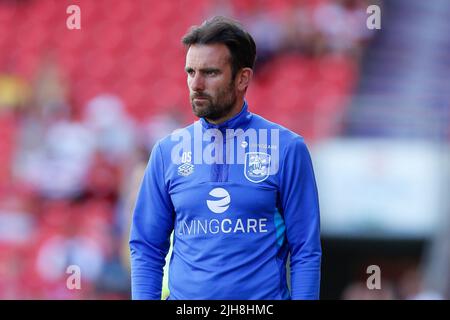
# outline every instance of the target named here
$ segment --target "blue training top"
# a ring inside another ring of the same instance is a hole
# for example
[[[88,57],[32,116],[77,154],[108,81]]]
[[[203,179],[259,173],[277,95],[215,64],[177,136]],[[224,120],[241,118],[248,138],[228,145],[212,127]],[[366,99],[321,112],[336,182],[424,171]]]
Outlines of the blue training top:
[[[132,293],[132,299],[161,299],[163,269],[170,244],[170,234],[174,232],[173,249],[169,267],[169,299],[247,299],[251,300],[274,299],[319,299],[321,253],[319,208],[317,189],[310,155],[302,137],[249,111],[246,101],[241,112],[228,121],[218,125],[210,124],[203,118],[191,125],[159,141],[153,148],[137,199],[130,234]],[[291,292],[287,289],[286,264],[289,253]]]

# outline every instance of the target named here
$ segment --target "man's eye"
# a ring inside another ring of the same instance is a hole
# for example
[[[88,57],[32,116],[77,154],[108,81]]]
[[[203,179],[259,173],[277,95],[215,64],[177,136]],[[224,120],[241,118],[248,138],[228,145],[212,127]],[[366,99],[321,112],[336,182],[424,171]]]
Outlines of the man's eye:
[[[213,70],[209,70],[211,71],[207,71],[206,74],[209,76],[213,76],[217,74],[217,72]]]

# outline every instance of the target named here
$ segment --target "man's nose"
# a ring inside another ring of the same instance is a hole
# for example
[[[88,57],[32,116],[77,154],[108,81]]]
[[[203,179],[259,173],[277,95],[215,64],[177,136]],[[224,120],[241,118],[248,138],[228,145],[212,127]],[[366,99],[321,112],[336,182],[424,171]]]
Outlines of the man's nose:
[[[189,85],[192,91],[202,91],[205,89],[205,85],[203,76],[201,74],[197,73],[190,79],[190,85]]]

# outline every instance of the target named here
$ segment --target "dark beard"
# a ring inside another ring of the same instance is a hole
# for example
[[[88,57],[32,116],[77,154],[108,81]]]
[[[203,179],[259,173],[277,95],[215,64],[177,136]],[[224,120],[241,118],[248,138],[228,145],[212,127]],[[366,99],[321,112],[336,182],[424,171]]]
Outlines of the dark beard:
[[[204,107],[200,109],[193,104],[192,108],[195,115],[200,118],[205,118],[209,120],[215,121],[224,117],[229,114],[232,110],[237,100],[234,95],[233,99],[219,105],[218,104],[214,104],[209,100],[209,107]]]
[[[215,103],[210,96],[205,97],[208,99],[207,106],[201,106],[203,107],[196,106],[193,100],[191,101],[193,112],[197,117],[201,118],[205,118],[209,120],[215,121],[224,117],[228,115],[232,110],[237,100],[236,94],[234,93],[232,84],[230,85],[225,92],[220,92]],[[192,98],[198,97],[202,97],[201,93],[192,96]]]

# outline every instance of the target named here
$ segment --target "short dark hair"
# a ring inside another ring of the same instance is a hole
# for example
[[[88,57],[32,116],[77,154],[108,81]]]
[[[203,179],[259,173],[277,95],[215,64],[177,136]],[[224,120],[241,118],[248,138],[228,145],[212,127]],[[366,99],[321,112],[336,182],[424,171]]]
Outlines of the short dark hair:
[[[205,21],[199,26],[193,26],[185,36],[182,39],[183,44],[188,47],[195,44],[213,44],[222,43],[228,47],[231,57],[232,78],[234,78],[239,70],[246,67],[253,69],[256,58],[256,45],[252,37],[237,21],[221,16],[216,16]]]

